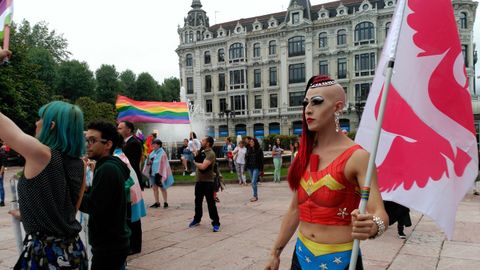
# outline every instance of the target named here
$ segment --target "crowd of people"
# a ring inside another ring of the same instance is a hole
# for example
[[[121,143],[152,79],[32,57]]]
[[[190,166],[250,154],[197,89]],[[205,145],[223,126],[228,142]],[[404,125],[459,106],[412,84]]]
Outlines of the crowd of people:
[[[127,256],[142,252],[142,230],[141,219],[146,213],[142,192],[145,188],[152,187],[155,202],[149,208],[161,208],[160,192],[163,200],[163,208],[168,208],[168,189],[174,182],[172,171],[159,134],[153,133],[143,142],[134,136],[135,125],[124,120],[116,125],[101,121],[88,122],[85,132],[83,114],[79,107],[62,101],[55,101],[42,106],[38,112],[35,135],[31,136],[20,130],[14,122],[0,112],[0,139],[25,158],[26,162],[18,184],[19,209],[10,211],[11,215],[22,221],[26,234],[23,251],[13,269],[125,269]],[[407,209],[392,204],[385,210],[374,172],[372,180],[366,214],[358,213],[358,207],[365,180],[369,153],[338,130],[338,117],[345,104],[345,92],[338,83],[326,76],[314,76],[307,83],[303,105],[301,142],[294,142],[291,147],[292,162],[287,177],[292,193],[291,203],[283,219],[278,237],[273,246],[266,269],[278,269],[281,252],[298,229],[298,237],[292,259],[292,269],[346,269],[350,260],[354,239],[376,238],[384,232],[389,224],[398,222],[398,233],[401,238],[405,236],[403,227],[411,225]],[[216,203],[216,195],[221,177],[212,137],[207,136],[199,140],[192,131],[179,150],[184,173],[195,177],[194,197],[195,209],[193,218],[188,225],[191,229],[199,225],[203,216],[203,200],[206,199],[213,232],[220,232],[220,219]],[[226,139],[223,151],[231,173],[236,172],[239,185],[247,185],[245,171],[249,173],[252,189],[251,203],[259,200],[258,181],[264,170],[264,154],[258,139],[247,136],[234,144],[230,138]],[[281,181],[282,158],[285,151],[277,137],[272,150],[275,183]],[[4,171],[4,159],[0,157],[0,206],[4,205],[3,179]],[[11,52],[0,49],[0,60],[11,56]],[[364,269],[360,254],[356,269]],[[81,235],[82,227],[88,234],[87,239]],[[332,261],[327,265],[323,265],[326,260]],[[78,211],[82,213],[79,220]]]

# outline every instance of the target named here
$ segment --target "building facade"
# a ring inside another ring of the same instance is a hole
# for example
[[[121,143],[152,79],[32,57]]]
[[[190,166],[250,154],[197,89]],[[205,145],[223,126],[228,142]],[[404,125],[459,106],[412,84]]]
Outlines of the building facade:
[[[347,93],[347,104],[340,121],[341,128],[346,131],[356,130],[375,74],[376,65],[386,38],[397,0],[343,0],[312,6],[309,0],[291,0],[286,11],[222,23],[210,26],[208,17],[199,0],[193,0],[183,27],[178,28],[180,43],[176,51],[179,57],[181,86],[185,88],[187,98],[196,106],[200,105],[205,113],[208,134],[214,137],[245,135],[261,137],[270,134],[301,134],[302,104],[306,81],[313,75],[326,74],[338,81]],[[474,81],[475,48],[473,42],[473,27],[477,2],[470,0],[452,0],[470,82]],[[472,82],[470,91],[474,94],[474,87]]]

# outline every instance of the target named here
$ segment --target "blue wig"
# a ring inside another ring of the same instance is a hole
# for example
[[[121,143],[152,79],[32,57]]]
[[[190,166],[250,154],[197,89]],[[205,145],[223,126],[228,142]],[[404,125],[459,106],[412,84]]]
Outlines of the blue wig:
[[[41,107],[39,111],[39,116],[43,121],[43,125],[38,138],[40,142],[48,146],[52,149],[57,150],[70,157],[79,158],[85,154],[85,141],[83,132],[84,124],[83,113],[79,107],[62,101],[53,101]],[[56,123],[52,129],[51,126],[52,122]]]

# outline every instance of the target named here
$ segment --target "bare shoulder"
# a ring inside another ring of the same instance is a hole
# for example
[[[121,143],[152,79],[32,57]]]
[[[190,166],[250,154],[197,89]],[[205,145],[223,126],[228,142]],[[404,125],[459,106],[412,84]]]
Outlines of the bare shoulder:
[[[348,179],[354,179],[360,172],[365,171],[368,165],[368,163],[370,155],[366,150],[362,149],[355,150],[347,162],[344,170],[345,174]]]

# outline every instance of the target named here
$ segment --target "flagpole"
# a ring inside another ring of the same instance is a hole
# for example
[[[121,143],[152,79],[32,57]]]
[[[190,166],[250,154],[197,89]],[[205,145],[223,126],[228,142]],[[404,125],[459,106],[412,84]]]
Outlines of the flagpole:
[[[403,19],[408,0],[400,0],[398,8],[401,12],[396,19],[400,19],[400,24],[397,30],[392,28],[391,34],[395,34],[394,39],[393,51],[387,63],[386,76],[378,114],[378,117],[375,129],[373,143],[368,164],[365,182],[362,188],[362,194],[359,209],[360,214],[365,214],[368,200],[371,183],[371,179],[373,171],[376,167],[375,163],[382,126],[386,104],[395,62],[395,58],[398,45],[398,41],[401,27],[403,23]],[[356,239],[355,238],[352,250],[352,254],[350,259],[349,270],[355,270],[359,251],[360,240]]]

